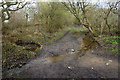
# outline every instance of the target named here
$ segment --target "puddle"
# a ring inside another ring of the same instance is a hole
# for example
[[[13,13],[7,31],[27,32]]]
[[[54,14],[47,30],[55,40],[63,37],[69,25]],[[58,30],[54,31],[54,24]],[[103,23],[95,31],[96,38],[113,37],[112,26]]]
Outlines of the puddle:
[[[96,50],[99,46],[96,40],[90,35],[89,34],[88,32],[86,35],[85,33],[85,37],[82,39],[81,50],[83,55],[86,54],[87,51],[92,50]]]
[[[61,61],[74,59],[78,59],[79,57],[83,56],[88,52],[86,51],[92,50],[92,51],[97,49],[98,48],[98,44],[91,35],[90,36],[88,32],[86,35],[85,33],[85,36],[82,40],[81,49],[77,52],[72,53],[74,54],[64,54],[56,56],[50,57],[51,62],[55,63]]]
[[[25,47],[26,50],[35,51],[36,49],[41,47],[41,45],[34,42],[25,42],[21,40],[19,40],[15,43],[18,45]]]
[[[54,56],[49,59],[54,63],[65,60],[65,58],[69,57],[65,54],[57,56]]]
[[[51,62],[54,63],[62,61],[75,59],[75,57],[73,57],[77,54],[73,53],[75,54],[64,54],[56,56],[50,57]]]

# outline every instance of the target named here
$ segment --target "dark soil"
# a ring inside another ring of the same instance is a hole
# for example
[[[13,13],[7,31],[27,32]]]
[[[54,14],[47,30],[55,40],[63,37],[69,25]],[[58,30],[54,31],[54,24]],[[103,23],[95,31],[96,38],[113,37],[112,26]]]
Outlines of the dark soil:
[[[36,49],[41,47],[41,45],[34,42],[24,42],[23,40],[19,40],[15,42],[17,43],[15,44],[22,46],[26,48],[26,50],[35,51]]]
[[[109,52],[104,51],[103,49],[91,50],[87,51],[87,52],[84,56],[76,58],[74,56],[77,54],[75,53],[79,53],[81,49],[82,39],[82,37],[78,38],[74,38],[69,35],[73,32],[69,32],[63,36],[61,39],[57,41],[53,44],[47,46],[43,46],[43,49],[37,54],[41,54],[37,58],[33,60],[21,68],[16,68],[12,70],[9,71],[9,76],[6,77],[11,77],[11,74],[12,76],[14,72],[14,77],[19,78],[118,78],[118,63],[117,59],[118,57],[113,55]],[[74,49],[74,51],[71,50]]]

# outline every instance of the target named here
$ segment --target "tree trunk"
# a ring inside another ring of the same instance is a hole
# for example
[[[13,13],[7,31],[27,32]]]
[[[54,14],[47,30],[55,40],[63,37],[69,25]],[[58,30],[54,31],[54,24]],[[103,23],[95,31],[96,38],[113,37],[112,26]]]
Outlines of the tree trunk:
[[[118,27],[117,33],[118,31],[118,36],[120,36],[119,32],[120,34],[120,3],[118,3],[118,25],[117,29]]]
[[[2,28],[4,26],[5,16],[4,17],[4,12],[5,11],[1,10],[2,16],[1,20],[2,18]]]

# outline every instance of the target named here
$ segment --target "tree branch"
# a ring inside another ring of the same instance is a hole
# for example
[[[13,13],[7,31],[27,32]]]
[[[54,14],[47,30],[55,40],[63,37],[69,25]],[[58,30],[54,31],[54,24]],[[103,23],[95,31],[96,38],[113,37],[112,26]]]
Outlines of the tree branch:
[[[20,9],[24,8],[27,3],[26,3],[21,7],[19,7],[21,3],[22,2],[20,2],[17,7],[16,9],[12,10],[13,9],[8,9],[8,11],[18,11]]]

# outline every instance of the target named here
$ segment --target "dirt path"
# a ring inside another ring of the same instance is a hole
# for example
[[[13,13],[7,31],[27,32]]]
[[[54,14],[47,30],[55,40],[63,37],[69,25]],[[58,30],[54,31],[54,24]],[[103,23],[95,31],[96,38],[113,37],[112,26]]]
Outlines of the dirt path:
[[[109,78],[118,78],[118,64],[117,57],[115,57],[109,54],[109,53],[102,50],[98,50],[96,51],[92,50],[87,52],[86,55],[82,56],[83,57],[75,58],[74,56],[81,48],[81,42],[82,38],[74,38],[69,35],[73,32],[69,32],[65,34],[64,37],[57,41],[53,44],[48,46],[44,46],[40,53],[41,55],[39,56],[35,59],[30,62],[21,68],[17,68],[13,70],[11,70],[9,75],[11,75],[14,73],[18,75],[15,77],[26,78],[98,78],[102,77]],[[73,52],[70,50],[74,49],[75,51]]]

